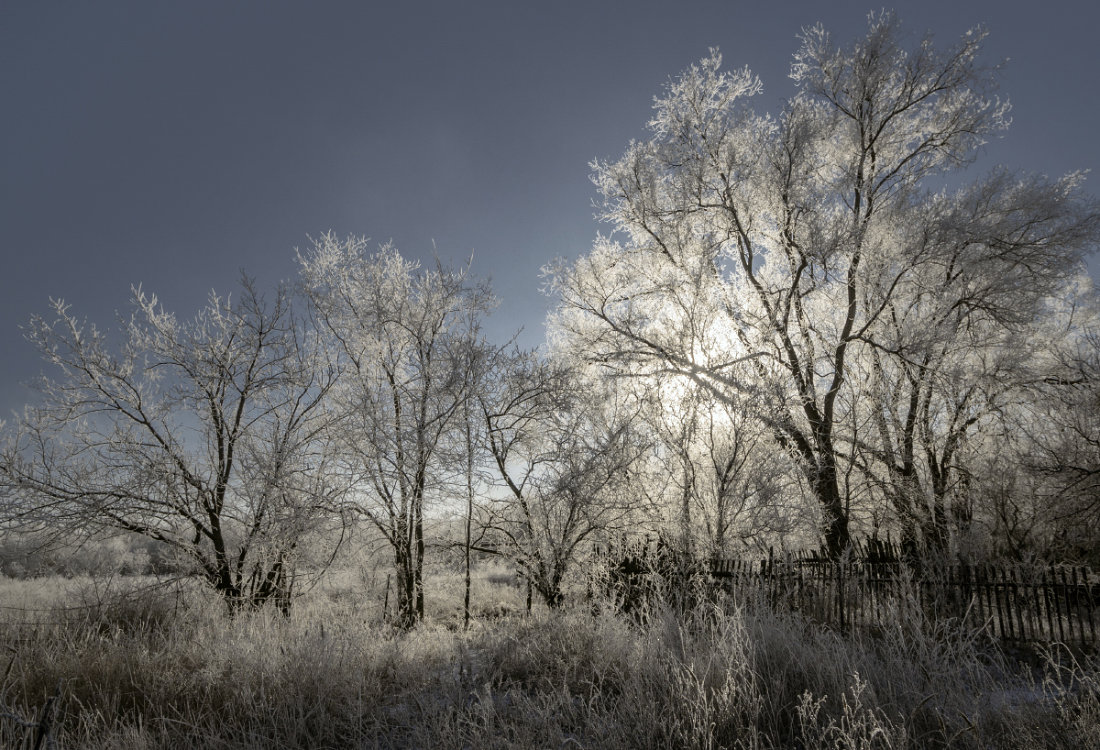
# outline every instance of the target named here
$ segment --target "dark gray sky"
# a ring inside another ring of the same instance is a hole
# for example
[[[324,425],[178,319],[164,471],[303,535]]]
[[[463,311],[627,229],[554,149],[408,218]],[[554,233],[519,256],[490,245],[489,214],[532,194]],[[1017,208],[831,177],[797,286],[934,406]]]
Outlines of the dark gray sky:
[[[53,295],[71,302],[75,312],[106,326],[126,307],[131,284],[140,283],[182,317],[191,317],[210,289],[233,290],[241,267],[268,286],[295,273],[293,251],[326,230],[393,241],[406,256],[430,260],[433,250],[452,263],[474,254],[474,272],[491,278],[502,304],[489,329],[499,339],[522,324],[528,345],[541,341],[547,300],[540,295],[539,268],[554,256],[585,253],[599,227],[592,219],[589,161],[617,157],[642,130],[662,83],[718,46],[728,67],[747,65],[765,80],[760,106],[771,110],[793,91],[787,75],[799,28],[821,21],[843,42],[862,34],[870,3],[789,1],[477,2],[52,2],[5,0],[0,15],[0,417],[33,397],[20,385],[42,370],[18,328]],[[913,33],[931,30],[945,45],[979,22],[988,26],[987,61],[1012,58],[1002,76],[1002,93],[1012,99],[1014,124],[1005,139],[988,148],[984,167],[999,163],[1052,175],[1100,167],[1096,4],[1075,0],[1034,2],[907,0],[893,5]]]

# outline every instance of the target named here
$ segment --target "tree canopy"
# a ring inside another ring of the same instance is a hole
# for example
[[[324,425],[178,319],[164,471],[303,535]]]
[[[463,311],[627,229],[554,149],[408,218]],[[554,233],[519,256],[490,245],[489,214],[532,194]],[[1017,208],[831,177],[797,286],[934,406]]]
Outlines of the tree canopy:
[[[871,14],[865,37],[840,47],[820,25],[804,31],[790,71],[798,90],[775,115],[757,113],[750,104],[762,85],[749,70],[723,71],[717,50],[670,82],[655,102],[647,140],[632,142],[620,160],[592,164],[604,218],[614,230],[576,262],[551,268],[551,285],[561,298],[554,320],[559,340],[617,375],[686,376],[721,399],[752,410],[796,463],[820,506],[825,546],[834,556],[848,547],[853,496],[845,480],[870,436],[866,410],[922,420],[923,464],[910,472],[913,445],[884,439],[873,448],[879,459],[940,485],[956,467],[954,450],[981,407],[974,396],[932,390],[960,386],[954,374],[1004,366],[1002,351],[1080,268],[1082,255],[1095,247],[1100,214],[1077,174],[1054,180],[1000,170],[972,179],[964,172],[985,140],[1006,129],[1008,105],[995,96],[996,73],[979,62],[984,32],[971,30],[954,46],[941,50],[928,38],[909,44],[894,14]],[[856,376],[862,366],[891,383],[874,394],[885,401],[870,407],[869,379]],[[935,507],[928,525],[905,519],[907,534],[939,535]],[[979,364],[974,340],[990,355]],[[941,502],[935,488],[921,503]]]

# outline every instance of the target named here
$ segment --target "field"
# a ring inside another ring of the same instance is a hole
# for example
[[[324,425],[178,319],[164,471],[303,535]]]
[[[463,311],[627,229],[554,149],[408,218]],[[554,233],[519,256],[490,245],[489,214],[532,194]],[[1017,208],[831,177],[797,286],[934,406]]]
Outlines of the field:
[[[894,625],[869,632],[840,634],[757,604],[718,602],[683,613],[659,606],[633,619],[615,613],[613,607],[575,604],[562,611],[523,613],[525,594],[503,569],[479,569],[473,591],[475,618],[469,630],[462,627],[462,577],[455,572],[435,571],[428,581],[428,622],[410,633],[395,632],[382,621],[386,573],[343,570],[301,597],[288,619],[267,611],[229,619],[217,600],[192,585],[161,585],[149,578],[0,579],[0,600],[6,671],[0,695],[0,747],[32,747],[35,724],[52,696],[52,746],[63,748],[711,748],[1100,747],[1100,660],[1057,648],[1011,659],[979,636],[928,622],[902,602]]]

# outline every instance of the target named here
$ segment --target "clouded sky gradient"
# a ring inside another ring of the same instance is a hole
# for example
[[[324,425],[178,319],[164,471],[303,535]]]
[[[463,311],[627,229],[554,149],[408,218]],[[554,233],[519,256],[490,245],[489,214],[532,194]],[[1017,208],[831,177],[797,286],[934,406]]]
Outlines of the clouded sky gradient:
[[[630,139],[642,137],[653,97],[668,79],[718,46],[728,67],[748,66],[765,81],[758,107],[774,111],[794,90],[787,75],[800,28],[821,21],[843,43],[863,34],[869,2],[699,0],[551,2],[203,2],[50,2],[6,0],[0,14],[0,419],[33,397],[21,384],[43,369],[18,328],[35,312],[46,313],[49,296],[65,298],[78,314],[108,327],[127,306],[131,284],[141,284],[181,317],[191,317],[211,290],[232,291],[242,268],[267,288],[295,273],[294,250],[325,231],[393,241],[407,257],[458,263],[472,255],[475,274],[491,277],[502,306],[488,328],[500,341],[522,324],[528,346],[540,342],[548,299],[540,295],[540,267],[554,257],[585,253],[599,228],[593,219],[589,161],[620,156]],[[948,44],[979,22],[990,30],[986,62],[1011,58],[1001,77],[1001,93],[1013,101],[1013,126],[1004,139],[988,146],[980,171],[999,163],[1052,175],[1100,167],[1098,6],[1080,1],[907,0],[894,5],[908,29]]]

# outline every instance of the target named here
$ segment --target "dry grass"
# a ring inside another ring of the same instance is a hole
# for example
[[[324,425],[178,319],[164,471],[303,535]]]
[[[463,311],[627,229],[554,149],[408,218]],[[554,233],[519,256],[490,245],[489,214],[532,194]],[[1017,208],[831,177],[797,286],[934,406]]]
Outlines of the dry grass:
[[[684,616],[659,608],[638,621],[580,610],[519,616],[525,592],[509,584],[506,571],[480,571],[474,601],[480,618],[468,632],[461,629],[461,576],[439,574],[430,580],[429,621],[411,633],[395,633],[381,622],[384,581],[354,572],[337,576],[306,594],[289,618],[262,612],[229,620],[216,601],[191,588],[172,595],[146,587],[126,597],[107,594],[80,619],[60,611],[50,624],[7,620],[2,632],[13,666],[0,694],[7,707],[31,718],[60,684],[62,697],[56,739],[60,747],[159,748],[519,748],[542,747],[625,748],[746,748],[1089,747],[1100,738],[1100,664],[1054,651],[1040,662],[1045,672],[1037,676],[1016,668],[974,635],[924,621],[916,611],[899,611],[895,628],[874,634],[840,635],[752,604],[701,606]],[[103,588],[102,582],[40,582],[38,593],[21,581],[0,583],[0,605],[15,601],[74,606]],[[13,724],[0,721],[0,740],[17,747]]]

